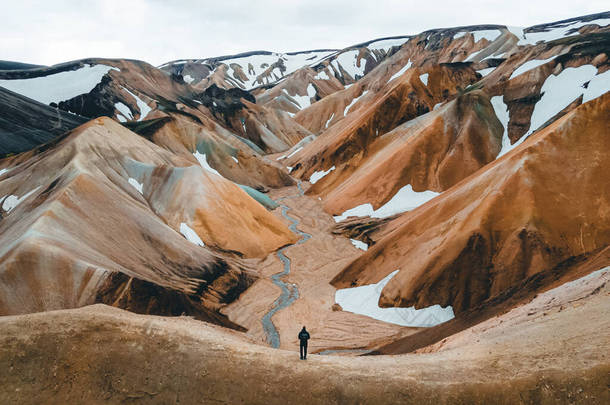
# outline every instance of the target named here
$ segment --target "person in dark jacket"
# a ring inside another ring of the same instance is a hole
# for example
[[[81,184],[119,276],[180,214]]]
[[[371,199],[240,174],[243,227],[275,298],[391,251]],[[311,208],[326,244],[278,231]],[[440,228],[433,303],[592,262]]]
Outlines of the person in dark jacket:
[[[298,338],[300,342],[300,358],[301,360],[305,360],[307,355],[307,349],[308,339],[310,339],[310,335],[307,330],[305,326],[303,326],[302,330],[298,333]]]

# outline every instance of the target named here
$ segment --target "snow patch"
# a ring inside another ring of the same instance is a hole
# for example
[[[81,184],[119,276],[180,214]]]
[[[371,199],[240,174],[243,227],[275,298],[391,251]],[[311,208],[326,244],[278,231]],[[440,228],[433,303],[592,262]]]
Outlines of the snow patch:
[[[325,125],[325,128],[328,128],[329,124],[332,120],[334,117],[334,113],[332,113],[330,117],[327,121]]]
[[[309,182],[312,184],[314,184],[322,178],[324,177],[334,170],[335,170],[335,166],[332,166],[331,168],[326,171],[317,171],[313,173],[310,177]]]
[[[209,172],[217,175],[222,177],[219,172],[214,169],[209,165],[207,161],[206,154],[202,154],[197,151],[193,153],[193,154],[203,169]]]
[[[388,202],[375,211],[370,203],[362,204],[351,209],[347,210],[338,216],[334,216],[335,222],[340,222],[351,216],[367,216],[375,218],[385,218],[400,213],[415,209],[420,206],[439,195],[439,193],[428,190],[421,192],[413,191],[412,186],[409,184],[400,189]]]
[[[180,233],[190,242],[194,244],[199,246],[204,247],[205,245],[196,232],[185,223],[181,223],[180,228]]]
[[[590,21],[574,21],[563,23],[557,23],[548,28],[548,31],[538,32],[532,32],[526,33],[521,30],[522,34],[520,37],[512,28],[511,31],[520,38],[517,45],[533,45],[540,41],[547,42],[563,38],[563,37],[577,34],[577,32],[570,34],[570,31],[579,29],[581,27],[592,24],[595,24],[601,27],[604,27],[610,24],[610,19],[607,18]]]
[[[232,160],[237,163],[239,163],[238,159],[236,157],[232,156],[231,155]]]
[[[184,83],[185,82],[189,84],[192,83],[195,79],[191,76],[190,75],[187,75],[183,76]]]
[[[388,81],[388,83],[396,78],[401,76],[412,66],[412,62],[409,59],[406,65],[393,75],[392,75]]]
[[[522,74],[539,66],[543,65],[556,58],[557,55],[543,60],[530,60],[524,63],[520,66],[514,71],[513,72],[509,78],[509,80]]]
[[[114,106],[116,110],[118,110],[125,120],[133,120],[133,116],[129,107],[123,103],[121,102],[116,102]],[[122,122],[126,122],[122,120],[121,121],[121,116],[117,116],[117,118]]]
[[[37,187],[32,190],[28,192],[21,197],[17,197],[16,195],[10,195],[4,198],[4,200],[2,204],[2,208],[5,212],[9,212],[35,192],[41,187]]]
[[[354,239],[350,239],[351,242],[355,247],[364,251],[367,251],[368,249],[368,245],[364,242]]]
[[[291,157],[297,153],[304,148],[302,147],[300,147],[296,149],[285,158],[289,158]]]
[[[331,62],[331,65],[335,68],[337,72],[341,72],[340,67],[352,77],[355,81],[358,76],[362,77],[364,74],[366,63],[366,59],[360,59],[360,66],[357,66],[357,59],[359,52],[358,50],[350,50],[342,53],[338,55],[336,59]]]
[[[371,43],[366,47],[370,50],[383,50],[387,52],[393,47],[401,46],[405,43],[408,42],[409,38],[398,38],[396,39],[389,39],[377,41]]]
[[[584,65],[574,68],[566,68],[557,75],[551,74],[545,81],[541,89],[542,98],[536,103],[530,121],[530,127],[526,134],[521,137],[512,147],[511,149],[522,143],[530,134],[537,130],[549,120],[583,94],[583,103],[598,97],[606,92],[610,91],[610,75],[606,73],[596,76],[597,70],[593,65]],[[586,89],[585,87],[586,82],[589,82]]]
[[[306,90],[307,94],[302,96],[297,94],[293,95],[289,94],[286,89],[282,90],[291,97],[294,101],[293,103],[302,110],[310,106],[311,104],[311,99],[316,95],[316,91],[314,86],[310,83],[309,83]]]
[[[92,65],[91,64],[72,71],[67,71],[40,77],[26,79],[4,80],[0,80],[0,86],[4,87],[12,91],[33,99],[44,104],[56,103],[67,100],[82,94],[87,94],[101,81],[102,77],[111,70],[121,71],[117,68],[105,65]]]
[[[317,80],[331,80],[329,76],[327,75],[326,71],[322,70],[314,77]]]
[[[140,194],[143,194],[143,183],[139,183],[136,179],[130,177],[128,180],[129,184],[133,186],[136,190],[140,192]]]
[[[488,40],[489,42],[493,42],[496,39],[501,35],[501,31],[496,29],[492,30],[486,30],[474,31],[472,32],[474,36],[474,43],[476,43],[480,41],[480,40],[484,38]]]
[[[493,96],[490,100],[495,112],[496,116],[499,120],[503,126],[502,146],[497,158],[509,152],[513,148],[509,139],[508,134],[509,113],[507,105],[503,101],[503,96]]]
[[[489,67],[491,68],[480,69],[482,70],[477,70],[477,72],[481,74],[484,77],[496,69],[496,67]]]
[[[136,121],[142,121],[148,114],[152,109],[149,107],[147,103],[146,103],[136,95],[127,89],[123,87],[124,90],[132,96],[135,100],[137,105],[140,112],[140,116],[138,120]]]
[[[344,114],[345,117],[348,113],[351,107],[360,99],[368,93],[368,90],[366,90],[359,96],[353,99],[349,105],[345,107]]]
[[[417,310],[413,307],[405,308],[380,308],[378,304],[381,293],[383,289],[392,278],[400,271],[396,270],[377,283],[358,287],[342,289],[337,290],[335,294],[335,302],[339,304],[345,311],[363,315],[386,322],[404,326],[419,327],[431,327],[447,321],[453,319],[454,315],[452,307],[448,306],[444,308],[439,305],[435,305],[425,308]]]
[[[423,83],[427,86],[428,82],[428,80],[429,74],[427,73],[420,75],[419,78],[422,82]]]

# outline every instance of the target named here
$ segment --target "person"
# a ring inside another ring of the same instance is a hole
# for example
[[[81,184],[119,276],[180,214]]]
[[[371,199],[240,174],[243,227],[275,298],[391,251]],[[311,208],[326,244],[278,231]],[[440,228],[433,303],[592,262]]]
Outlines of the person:
[[[300,358],[301,360],[305,360],[307,355],[307,349],[308,339],[310,339],[310,335],[307,330],[305,326],[303,326],[302,330],[298,333],[298,338],[300,342]]]

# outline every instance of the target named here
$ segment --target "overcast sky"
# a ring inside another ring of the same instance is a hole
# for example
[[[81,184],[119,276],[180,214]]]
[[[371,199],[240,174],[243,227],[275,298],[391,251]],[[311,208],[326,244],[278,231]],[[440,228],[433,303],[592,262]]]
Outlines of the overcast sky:
[[[2,23],[0,27],[0,59],[48,65],[86,57],[107,57],[141,59],[156,65],[175,59],[211,57],[253,50],[266,50],[282,52],[324,48],[341,48],[371,39],[387,36],[415,34],[427,29],[466,25],[493,23],[518,26],[526,26],[604,11],[608,8],[608,0],[451,0],[351,0],[220,0],[216,1],[198,0],[86,0],[8,0],[2,6]]]

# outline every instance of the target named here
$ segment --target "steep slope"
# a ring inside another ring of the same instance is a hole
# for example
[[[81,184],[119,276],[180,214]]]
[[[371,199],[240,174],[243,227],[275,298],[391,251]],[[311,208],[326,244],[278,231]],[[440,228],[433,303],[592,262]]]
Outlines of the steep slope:
[[[520,41],[524,31],[533,33],[541,27],[519,30],[502,26],[480,26],[430,30],[409,39],[398,51],[382,62],[355,84],[347,89],[334,92],[295,115],[296,121],[320,137],[285,163],[296,168],[295,175],[307,180],[315,171],[326,171],[333,165],[338,167],[363,152],[373,139],[393,129],[403,122],[383,122],[383,110],[370,112],[370,108],[395,90],[395,84],[411,74],[419,78],[425,90],[415,88],[409,95],[412,103],[419,102],[419,109],[404,119],[408,120],[432,110],[438,104],[452,99],[465,90],[484,89],[491,99],[495,114],[505,129],[500,154],[505,153],[532,133],[576,106],[609,90],[606,74],[609,68],[607,55],[610,21],[610,13],[600,13],[549,26],[563,25],[568,28],[552,31],[545,37],[547,41]],[[435,74],[440,69],[459,71],[472,70],[473,77]],[[393,108],[401,115],[400,105],[408,104],[406,94],[396,93]],[[353,111],[358,111],[357,117],[369,114],[369,120],[357,123]],[[562,91],[558,82],[567,82],[569,87]],[[584,93],[583,100],[578,97]]]
[[[87,121],[87,118],[65,112],[57,108],[53,108],[0,87],[0,156],[8,154],[20,153],[34,148],[39,145],[47,142]]]
[[[288,117],[281,117],[274,111],[251,104],[246,107],[247,100],[254,102],[254,97],[248,92],[237,89],[224,90],[213,86],[201,92],[184,83],[176,76],[171,76],[143,62],[127,60],[87,59],[38,69],[0,72],[0,83],[20,93],[61,110],[69,111],[88,117],[109,116],[127,124],[132,128],[157,128],[161,118],[167,120],[179,116],[192,122],[191,130],[199,140],[219,144],[219,148],[236,150],[256,161],[250,165],[256,167],[251,178],[246,177],[247,171],[234,170],[235,174],[225,171],[224,175],[230,179],[258,189],[290,185],[294,182],[279,168],[260,157],[264,150],[278,151],[286,149],[310,134]],[[176,133],[172,142],[165,142],[162,146],[183,143],[181,133]],[[219,162],[227,159],[221,155],[212,159]],[[51,138],[45,138],[31,146],[36,146]],[[190,154],[196,152],[195,145],[191,145]],[[151,122],[141,123],[144,119]]]
[[[562,262],[603,249],[610,244],[609,220],[608,211],[610,183],[605,175],[610,165],[606,151],[609,145],[605,131],[610,104],[610,92],[579,107],[531,137],[510,153],[445,192],[439,197],[391,222],[380,241],[341,272],[333,281],[337,288],[376,282],[396,269],[401,270],[385,287],[380,298],[380,305],[425,307],[436,304],[453,306],[456,312],[464,311],[487,299],[501,294],[511,287],[538,273],[550,272]]]
[[[383,38],[352,46],[332,54],[317,63],[303,67],[277,83],[269,89],[256,91],[257,102],[262,105],[274,107],[292,114],[306,108],[314,102],[344,88],[354,83],[363,77],[398,50],[402,45],[408,41],[410,37],[393,37],[389,38]]]
[[[445,190],[492,161],[501,149],[502,126],[495,116],[493,108],[484,92],[474,91],[460,96],[435,110],[401,125],[389,132],[374,139],[363,154],[358,154],[314,184],[308,192],[325,197],[325,208],[328,212],[338,214],[363,204],[370,204],[375,210],[387,203],[403,188],[409,186],[416,192],[431,190],[438,192]]]
[[[278,53],[266,51],[255,51],[232,55],[202,59],[189,59],[173,61],[159,66],[160,69],[175,75],[180,75],[184,81],[202,90],[213,84],[225,89],[235,87],[248,90],[258,86],[273,84],[301,67],[313,64],[336,51],[323,49],[307,51],[286,53]]]
[[[127,130],[109,118],[101,118],[81,126],[56,143],[31,153],[29,159],[19,156],[21,163],[16,167],[5,167],[0,178],[2,217],[0,224],[1,246],[0,257],[1,313],[6,314],[74,307],[100,301],[165,314],[172,305],[177,307],[171,314],[201,312],[203,319],[219,321],[224,318],[215,312],[224,302],[229,302],[252,282],[253,276],[239,260],[222,257],[222,252],[232,252],[229,256],[262,256],[297,239],[284,225],[239,187],[217,174],[205,164],[203,168],[166,151]]]

